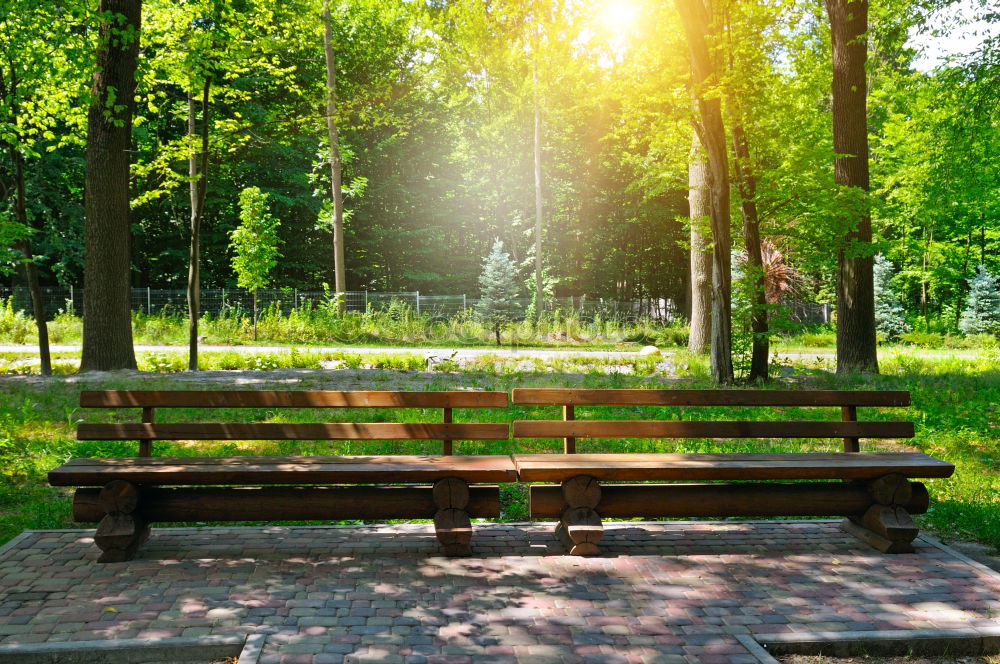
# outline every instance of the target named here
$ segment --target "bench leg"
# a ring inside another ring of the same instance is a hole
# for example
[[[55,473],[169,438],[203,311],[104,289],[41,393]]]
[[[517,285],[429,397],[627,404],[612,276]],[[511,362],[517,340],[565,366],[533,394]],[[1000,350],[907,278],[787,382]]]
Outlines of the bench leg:
[[[433,499],[438,510],[434,516],[435,534],[442,545],[444,554],[448,556],[467,556],[472,554],[470,545],[472,533],[471,521],[467,509],[469,502],[469,485],[460,478],[449,477],[437,481],[433,488]]]
[[[555,533],[571,555],[596,555],[600,553],[599,543],[604,533],[600,515],[595,510],[601,500],[601,488],[599,482],[593,477],[580,475],[566,480],[562,484],[562,493],[566,506],[555,529]]]
[[[103,551],[97,562],[103,563],[128,561],[148,538],[150,529],[148,524],[139,512],[140,492],[134,484],[123,480],[114,480],[103,487],[98,498],[100,504],[106,513],[98,525],[95,535],[95,544]]]
[[[891,474],[879,478],[868,483],[869,492],[874,502],[861,517],[847,517],[841,524],[843,530],[857,537],[882,552],[891,554],[902,553],[912,553],[914,548],[912,543],[919,531],[904,505],[910,504],[914,491],[914,483],[909,482],[903,475]]]

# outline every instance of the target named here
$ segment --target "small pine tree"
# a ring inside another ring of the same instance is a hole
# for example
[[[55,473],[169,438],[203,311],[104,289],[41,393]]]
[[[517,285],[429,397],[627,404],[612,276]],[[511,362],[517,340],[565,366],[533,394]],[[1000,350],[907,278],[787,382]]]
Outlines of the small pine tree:
[[[884,335],[886,339],[894,339],[911,330],[906,320],[903,306],[896,293],[891,290],[890,283],[894,267],[893,263],[880,254],[875,257],[874,264],[875,319],[877,332]]]
[[[266,286],[269,280],[269,272],[276,264],[279,257],[277,227],[281,224],[267,211],[268,195],[256,187],[249,187],[241,192],[239,200],[241,224],[230,233],[231,242],[229,247],[233,249],[232,266],[237,275],[237,285],[253,292],[253,329],[254,341],[257,337],[257,290]]]
[[[976,276],[971,280],[965,303],[965,309],[959,322],[959,328],[965,335],[986,334],[995,334],[1000,333],[1000,286],[996,277],[987,272],[983,265],[979,265]]]
[[[479,282],[481,292],[477,308],[477,312],[481,320],[494,330],[497,346],[501,345],[500,329],[504,324],[513,320],[518,311],[518,307],[515,298],[517,294],[516,273],[515,265],[507,253],[503,252],[503,242],[498,239],[494,242],[491,252],[484,260]]]

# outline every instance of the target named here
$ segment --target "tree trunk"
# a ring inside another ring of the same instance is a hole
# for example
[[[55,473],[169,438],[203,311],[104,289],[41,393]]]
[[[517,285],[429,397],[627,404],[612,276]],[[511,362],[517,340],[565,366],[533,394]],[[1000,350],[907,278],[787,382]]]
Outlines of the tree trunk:
[[[87,295],[85,299],[81,371],[98,370],[136,369],[131,326],[130,250],[131,246],[129,177],[132,119],[134,107],[135,75],[139,47],[141,0],[101,0],[99,9],[102,15],[114,15],[118,20],[103,22],[99,31],[97,58],[88,118],[85,178],[85,240],[84,283]]]
[[[956,299],[954,309],[954,328],[958,329],[962,307],[964,302],[965,295],[964,291],[968,281],[967,275],[970,255],[973,230],[971,226],[969,227],[962,265],[961,276],[956,288]]]
[[[831,28],[833,73],[832,94],[832,122],[835,159],[835,183],[841,187],[855,187],[867,193],[869,189],[869,155],[866,106],[867,86],[865,71],[867,52],[867,26],[868,0],[825,0]],[[849,203],[847,230],[838,253],[837,306],[837,373],[847,373],[857,371],[878,373],[874,311],[873,259],[870,250],[872,235],[871,218],[867,211],[867,203],[861,210]]]
[[[731,268],[730,203],[728,157],[720,100],[717,95],[708,94],[707,87],[718,84],[718,65],[713,61],[707,39],[718,31],[717,22],[712,22],[703,0],[675,0],[687,36],[691,58],[692,80],[700,122],[695,123],[702,144],[706,151],[709,175],[711,207],[712,251],[712,320],[710,357],[712,377],[719,384],[731,384],[734,378],[731,351]]]
[[[542,198],[540,133],[541,129],[541,119],[538,95],[537,64],[533,58],[532,70],[534,93],[533,103],[534,119],[533,149],[534,155],[534,184],[535,206],[535,263],[536,319],[541,317],[543,307],[542,250],[542,231],[543,217]]]
[[[929,312],[928,305],[929,295],[928,291],[929,287],[929,277],[928,273],[930,256],[930,251],[933,241],[933,226],[929,227],[925,226],[925,248],[922,258],[921,283],[921,314],[924,319],[925,329],[929,329]]]
[[[33,314],[37,329],[41,374],[47,376],[52,374],[47,324],[44,306],[44,300],[29,238],[27,237],[17,242],[15,248],[24,255],[22,267],[31,298]],[[15,181],[15,192],[14,211],[16,221],[26,229],[31,228],[26,209],[26,194],[22,155],[11,144],[8,149]],[[17,113],[14,109],[11,114],[16,117]]]
[[[257,296],[258,294],[257,289],[254,289],[252,295],[253,319],[253,339],[256,343],[257,339],[257,331],[258,309],[258,300]]]
[[[701,232],[710,216],[709,176],[697,133],[693,133],[688,169],[689,177],[690,250],[690,330],[688,348],[691,352],[701,354],[709,352],[711,339],[711,307],[712,289],[711,280],[712,258],[710,239]]]
[[[327,79],[326,121],[330,154],[331,182],[331,197],[334,215],[333,224],[333,235],[335,286],[339,310],[343,311],[345,306],[344,297],[346,290],[346,284],[344,260],[345,250],[343,219],[342,173],[342,165],[339,153],[339,138],[336,120],[336,63],[334,58],[332,21],[329,6],[329,0],[324,0],[323,9],[324,31],[324,47]]]
[[[756,179],[750,163],[750,154],[745,132],[735,107],[732,129],[732,139],[735,157],[734,166],[740,197],[745,245],[747,253],[747,276],[753,280],[751,300],[751,313],[752,351],[749,381],[768,380],[769,334],[765,278],[761,252],[760,223],[756,202]]]
[[[202,115],[201,142],[200,153],[192,152],[189,162],[191,214],[190,221],[190,245],[188,287],[189,327],[189,371],[198,371],[198,345],[200,309],[200,229],[207,188],[207,182],[209,122],[209,97],[211,78],[206,77],[203,89],[201,105]],[[193,95],[188,95],[188,132],[189,140],[194,140],[196,126],[195,117],[195,103]]]

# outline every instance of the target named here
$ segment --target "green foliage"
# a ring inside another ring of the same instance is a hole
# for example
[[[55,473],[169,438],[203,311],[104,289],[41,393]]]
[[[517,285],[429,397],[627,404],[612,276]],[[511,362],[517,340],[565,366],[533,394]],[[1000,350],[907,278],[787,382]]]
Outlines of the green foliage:
[[[944,336],[938,333],[917,331],[900,334],[900,338],[903,343],[922,348],[941,348],[944,344]]]
[[[893,264],[881,254],[875,256],[874,267],[875,319],[877,332],[889,340],[893,340],[910,331],[910,327],[906,321],[902,304],[891,288],[890,281],[893,271]]]
[[[932,500],[929,512],[917,518],[921,525],[1000,546],[1000,480],[995,471],[999,459],[994,436],[999,423],[994,405],[1000,401],[1000,355],[983,355],[973,359],[921,359],[911,351],[882,358],[883,376],[836,376],[799,362],[788,367],[801,373],[794,381],[800,388],[910,390],[914,403],[909,409],[872,409],[865,419],[880,420],[909,419],[916,423],[916,437],[908,442],[923,452],[957,464],[954,477],[927,481]],[[54,528],[71,526],[71,496],[46,486],[45,473],[71,456],[132,456],[135,443],[76,442],[73,434],[77,421],[108,421],[109,417],[131,420],[136,413],[78,410],[80,382],[54,379],[40,385],[11,378],[0,387],[0,542],[28,528]],[[507,390],[513,385],[552,387],[572,385],[594,388],[704,388],[710,385],[703,359],[679,352],[674,356],[679,376],[662,377],[654,368],[636,364],[634,373],[610,370],[609,360],[573,357],[511,366],[509,358],[479,358],[475,364],[445,373],[420,375],[420,386],[429,377],[428,389],[469,389]],[[156,452],[165,456],[189,456],[205,454],[430,454],[441,449],[430,442],[375,441],[342,443],[257,441],[240,448],[209,442],[194,447],[162,440]],[[765,441],[688,440],[672,442],[670,452],[810,452],[839,449],[840,441],[793,440]],[[267,411],[183,409],[171,415],[178,420],[303,422],[316,421],[315,409]],[[705,420],[752,418],[839,419],[839,413],[829,409],[802,409],[792,414],[782,409],[719,408],[698,409],[697,417]],[[182,376],[163,375],[91,378],[89,389],[183,389],[190,385]],[[666,451],[660,441],[624,439],[580,442],[585,452]],[[509,487],[502,490],[502,518],[518,521],[525,519],[525,488]],[[550,409],[521,407],[475,415],[496,422],[551,416]],[[509,454],[510,441],[462,441],[460,449],[463,454]],[[439,418],[440,412],[388,409],[377,416],[392,421],[425,421]],[[388,371],[369,374],[386,389],[412,389],[412,375]],[[640,417],[632,408],[599,408],[578,416],[612,420]],[[522,453],[550,452],[558,448],[560,440],[519,440]],[[362,408],[337,411],[339,421],[363,421],[373,415]],[[675,408],[643,410],[656,418],[675,419],[692,411]],[[323,386],[342,390],[334,372],[323,376]],[[275,363],[293,365],[292,352],[268,357]],[[296,362],[306,364],[314,354],[302,352]],[[876,443],[868,443],[867,452],[880,450]],[[775,389],[788,389],[790,385],[777,381]],[[583,374],[567,380],[565,373]],[[416,355],[400,364],[422,359]]]
[[[484,259],[482,271],[479,278],[480,299],[477,305],[477,312],[482,321],[494,330],[497,344],[500,345],[500,330],[503,325],[512,321],[518,312],[518,306],[515,300],[517,294],[516,269],[508,254],[503,251],[503,242],[497,238],[489,255]]]
[[[959,323],[959,329],[966,335],[993,334],[1000,334],[1000,281],[986,270],[984,266],[980,265],[976,276],[971,280],[965,302],[965,307]]]
[[[276,265],[279,256],[277,228],[281,223],[267,211],[268,196],[255,186],[241,191],[239,202],[241,224],[230,233],[230,246],[233,250],[232,266],[237,275],[237,283],[239,287],[254,291],[265,287],[268,283],[270,270]]]

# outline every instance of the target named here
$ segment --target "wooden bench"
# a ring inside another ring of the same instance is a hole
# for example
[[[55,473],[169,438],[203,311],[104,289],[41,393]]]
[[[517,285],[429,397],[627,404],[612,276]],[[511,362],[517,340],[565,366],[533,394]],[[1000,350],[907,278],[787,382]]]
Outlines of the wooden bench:
[[[514,421],[513,438],[563,438],[563,454],[515,454],[514,461],[521,482],[559,482],[554,485],[533,485],[530,490],[530,513],[533,518],[558,518],[556,532],[572,554],[597,555],[603,532],[601,517],[844,516],[843,528],[885,553],[911,552],[918,530],[909,515],[927,511],[929,498],[925,485],[907,479],[950,477],[955,466],[918,453],[860,453],[859,439],[910,439],[915,433],[911,422],[857,421],[858,407],[904,407],[910,404],[908,392],[763,390],[638,390],[514,389],[513,405],[562,406],[563,420]],[[659,453],[641,454],[576,454],[576,439],[618,439],[622,438],[687,439],[691,438],[730,439],[843,439],[843,452],[698,454]],[[576,420],[576,408],[613,407],[840,407],[841,421],[798,421]],[[678,484],[600,484],[604,482],[685,482]]]
[[[141,408],[141,423],[80,423],[77,430],[78,441],[138,441],[137,458],[75,458],[48,473],[52,486],[75,486],[73,517],[78,522],[99,522],[94,540],[102,552],[100,562],[127,561],[148,536],[151,521],[317,520],[434,518],[436,533],[447,555],[469,555],[472,517],[499,517],[499,487],[468,485],[517,481],[512,461],[507,455],[453,456],[453,440],[508,440],[510,427],[504,423],[453,423],[453,409],[507,408],[506,392],[187,391],[83,391],[80,402],[82,408]],[[153,457],[153,443],[163,441],[323,440],[442,440],[442,455],[360,456],[237,456]],[[222,409],[434,408],[442,410],[441,422],[331,422],[311,423],[155,422],[156,409]],[[387,484],[392,486],[328,486],[344,484]]]

